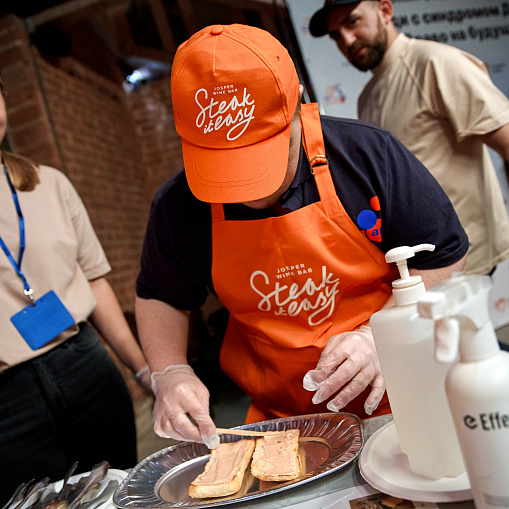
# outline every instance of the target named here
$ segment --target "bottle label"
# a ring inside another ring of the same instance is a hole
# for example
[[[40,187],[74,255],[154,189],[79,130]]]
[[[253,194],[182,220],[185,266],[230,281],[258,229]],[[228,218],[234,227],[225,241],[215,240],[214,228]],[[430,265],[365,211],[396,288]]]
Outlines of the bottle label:
[[[490,474],[487,477],[478,479],[478,493],[475,501],[477,506],[488,509],[500,509],[509,508],[509,493],[507,485],[503,486],[497,485],[496,482],[494,487]]]
[[[471,430],[480,430],[488,432],[495,431],[505,430],[509,429],[509,414],[496,411],[495,412],[483,413],[472,415],[468,414],[463,417],[463,422],[466,427]]]
[[[509,409],[499,410],[484,408],[476,412],[462,413],[462,417],[456,420],[458,435],[469,478],[476,507],[484,509],[509,509],[509,484],[507,480],[507,474],[509,470]]]

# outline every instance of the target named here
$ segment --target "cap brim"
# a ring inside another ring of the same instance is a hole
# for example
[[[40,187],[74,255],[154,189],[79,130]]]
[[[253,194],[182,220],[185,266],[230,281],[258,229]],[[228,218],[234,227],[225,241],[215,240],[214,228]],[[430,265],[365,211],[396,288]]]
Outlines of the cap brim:
[[[346,0],[342,1],[332,2],[323,7],[319,10],[315,12],[310,21],[309,26],[309,31],[313,37],[320,37],[328,34],[327,19],[330,13],[342,5],[346,5],[354,3],[358,3],[362,0]]]
[[[257,200],[268,197],[277,191],[282,184],[288,167],[290,132],[290,123],[286,128],[274,136],[253,145],[229,149],[214,149],[199,147],[182,139],[182,144],[186,176],[190,188],[194,196],[202,201],[210,203],[239,203]]]

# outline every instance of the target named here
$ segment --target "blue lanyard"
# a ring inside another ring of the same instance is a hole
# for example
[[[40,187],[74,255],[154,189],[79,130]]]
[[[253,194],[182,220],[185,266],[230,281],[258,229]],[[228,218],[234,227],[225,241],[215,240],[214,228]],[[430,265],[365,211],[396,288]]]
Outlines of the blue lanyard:
[[[23,282],[25,295],[33,302],[33,291],[30,287],[25,277],[21,271],[21,264],[25,246],[25,233],[24,220],[20,206],[17,193],[10,179],[7,167],[4,166],[4,170],[7,178],[8,183],[12,193],[19,220],[20,241],[20,245],[18,257],[18,261],[15,260],[2,238],[0,236],[0,245],[12,265]]]

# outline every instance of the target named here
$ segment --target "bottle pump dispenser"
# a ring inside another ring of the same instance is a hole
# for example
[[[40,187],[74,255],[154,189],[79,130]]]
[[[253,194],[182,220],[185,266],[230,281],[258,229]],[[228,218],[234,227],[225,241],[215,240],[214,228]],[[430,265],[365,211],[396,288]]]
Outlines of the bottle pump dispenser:
[[[372,315],[370,322],[399,441],[402,452],[407,455],[411,470],[416,474],[429,479],[438,479],[444,477],[456,477],[465,472],[461,452],[450,413],[445,392],[445,379],[449,366],[434,361],[434,332],[432,322],[420,317],[417,310],[417,303],[427,292],[420,276],[410,274],[407,267],[407,259],[424,250],[433,251],[435,246],[427,243],[411,247],[405,245],[386,252],[386,262],[396,262],[401,278],[392,283],[395,306],[383,309]]]
[[[459,359],[450,369],[446,379],[446,392],[462,451],[473,494],[476,509],[509,508],[509,353],[501,350],[489,317],[488,299],[491,283],[489,276],[457,276],[436,286],[419,300],[418,309],[421,316],[435,320],[436,359],[447,363],[455,358],[459,348]]]

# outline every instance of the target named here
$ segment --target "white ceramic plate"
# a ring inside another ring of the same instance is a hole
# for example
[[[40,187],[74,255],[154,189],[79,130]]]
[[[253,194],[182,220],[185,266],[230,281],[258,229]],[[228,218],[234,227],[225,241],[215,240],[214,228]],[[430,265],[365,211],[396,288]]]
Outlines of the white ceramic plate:
[[[410,469],[407,457],[401,450],[394,422],[390,422],[375,432],[367,441],[359,457],[359,468],[364,479],[373,487],[383,492],[393,496],[413,501],[438,503],[466,501],[472,499],[470,484],[466,473],[454,478],[445,477],[437,480],[431,480],[413,473]]]

